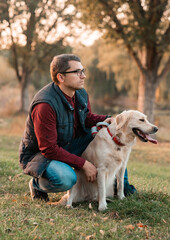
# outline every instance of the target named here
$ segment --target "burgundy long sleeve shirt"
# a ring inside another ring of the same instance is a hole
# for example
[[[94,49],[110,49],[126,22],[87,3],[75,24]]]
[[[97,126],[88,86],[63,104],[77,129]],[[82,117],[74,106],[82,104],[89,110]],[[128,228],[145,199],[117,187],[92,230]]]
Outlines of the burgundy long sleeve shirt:
[[[85,159],[83,158],[70,153],[61,147],[57,144],[57,134],[56,123],[57,121],[55,112],[51,106],[47,103],[38,103],[34,108],[31,115],[33,121],[35,134],[37,138],[39,148],[41,153],[48,159],[61,161],[66,163],[71,166],[76,168],[77,169],[81,169],[85,163]],[[94,114],[91,112],[91,108],[89,100],[88,101],[88,107],[89,111],[85,122],[86,127],[90,128],[100,121],[104,121],[106,117],[106,115],[100,115]],[[76,136],[77,130],[79,126],[79,121],[76,109],[75,96],[72,97],[72,98],[63,93],[67,100],[72,106],[74,109],[74,139]]]

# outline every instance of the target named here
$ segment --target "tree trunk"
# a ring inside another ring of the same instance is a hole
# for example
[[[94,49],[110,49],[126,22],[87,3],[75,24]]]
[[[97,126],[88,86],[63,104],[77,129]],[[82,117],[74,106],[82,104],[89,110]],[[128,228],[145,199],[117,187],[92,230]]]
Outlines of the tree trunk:
[[[147,115],[149,121],[153,123],[154,121],[154,117],[155,101],[156,87],[157,89],[156,79],[155,79],[148,74],[143,74],[141,73],[140,75],[138,93],[138,110],[142,112],[146,115]]]
[[[28,83],[28,76],[27,74],[23,74],[21,84],[20,82],[21,92],[21,106],[20,111],[23,112],[27,113],[29,108],[29,98]]]

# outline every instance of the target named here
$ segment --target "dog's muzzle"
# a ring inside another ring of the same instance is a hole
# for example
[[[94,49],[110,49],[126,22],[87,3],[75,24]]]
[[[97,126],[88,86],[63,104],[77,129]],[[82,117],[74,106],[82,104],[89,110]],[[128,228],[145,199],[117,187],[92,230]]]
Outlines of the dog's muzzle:
[[[140,140],[144,142],[148,142],[148,141],[154,144],[157,144],[157,140],[152,138],[149,134],[143,132],[139,129],[138,128],[134,128],[132,129],[134,133]],[[153,134],[157,132],[158,130],[159,129],[155,126],[156,127],[153,127],[151,134]]]

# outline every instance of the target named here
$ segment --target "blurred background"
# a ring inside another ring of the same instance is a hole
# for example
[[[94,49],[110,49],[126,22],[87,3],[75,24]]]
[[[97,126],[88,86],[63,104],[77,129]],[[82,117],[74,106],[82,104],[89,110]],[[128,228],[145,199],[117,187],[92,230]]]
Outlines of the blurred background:
[[[0,134],[11,135],[22,135],[30,101],[36,92],[51,81],[49,69],[53,56],[63,53],[74,53],[80,57],[83,65],[87,72],[86,83],[85,87],[89,94],[93,112],[101,114],[108,114],[115,115],[124,110],[137,109],[146,114],[150,120],[159,126],[158,139],[164,142],[170,142],[170,44],[170,2],[166,0],[140,0],[136,1],[96,0],[72,0],[68,1],[54,0],[0,0]]]

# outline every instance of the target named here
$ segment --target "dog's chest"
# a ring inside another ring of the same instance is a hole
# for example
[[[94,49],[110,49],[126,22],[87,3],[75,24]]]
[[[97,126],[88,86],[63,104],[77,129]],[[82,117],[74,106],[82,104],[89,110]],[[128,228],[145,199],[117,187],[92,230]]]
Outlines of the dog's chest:
[[[121,167],[124,162],[123,153],[121,150],[121,149],[117,151],[113,151],[115,152],[106,158],[105,159],[104,167],[106,172],[108,173],[112,173],[113,172],[117,169]]]

